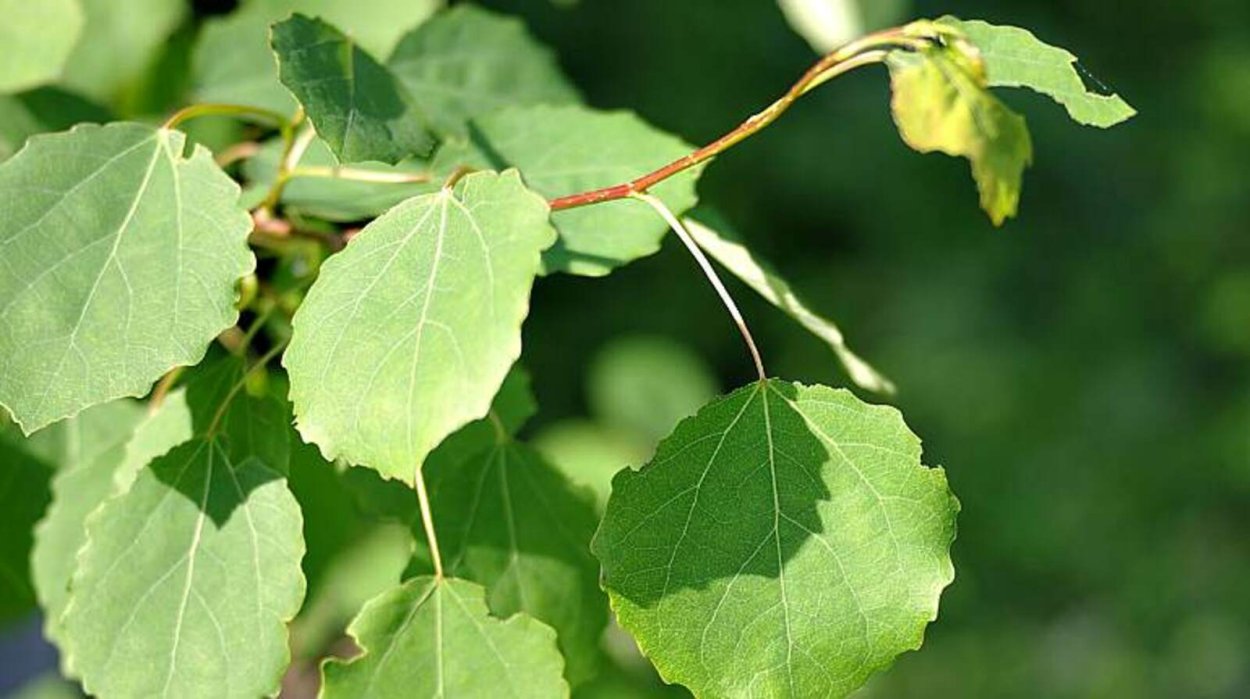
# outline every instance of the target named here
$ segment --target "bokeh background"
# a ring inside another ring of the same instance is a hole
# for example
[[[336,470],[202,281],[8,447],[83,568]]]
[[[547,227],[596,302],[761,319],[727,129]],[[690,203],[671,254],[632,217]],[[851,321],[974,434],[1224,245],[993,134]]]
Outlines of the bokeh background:
[[[839,321],[853,347],[899,384],[894,401],[925,441],[927,463],[944,465],[963,507],[953,554],[958,574],[921,652],[907,654],[862,692],[867,697],[1250,697],[1250,4],[1242,0],[1126,3],[1084,0],[895,0],[895,19],[952,14],[1029,27],[1044,39],[1070,48],[1141,112],[1131,123],[1106,132],[1073,125],[1058,106],[1019,90],[1002,96],[1030,122],[1036,148],[1018,219],[995,230],[979,210],[966,162],[908,151],[890,122],[885,69],[862,70],[812,94],[774,126],[713,163],[702,180],[701,195],[818,310]],[[589,469],[642,459],[675,417],[707,397],[750,381],[753,370],[734,328],[676,239],[659,253],[600,280],[556,277],[539,284],[526,334],[526,355],[542,409],[529,435],[559,459],[582,459]],[[771,0],[488,1],[481,4],[524,16],[597,108],[633,108],[653,123],[698,144],[716,137],[779,95],[815,57]],[[732,284],[773,374],[806,382],[849,384],[828,349],[740,285]],[[55,663],[48,651],[31,645],[38,623],[30,619],[0,639],[4,688]],[[166,48],[171,66],[184,59],[199,22],[231,4],[201,1]],[[181,97],[178,83],[159,81],[127,108],[160,113]],[[623,685],[594,688],[597,696],[624,696]]]

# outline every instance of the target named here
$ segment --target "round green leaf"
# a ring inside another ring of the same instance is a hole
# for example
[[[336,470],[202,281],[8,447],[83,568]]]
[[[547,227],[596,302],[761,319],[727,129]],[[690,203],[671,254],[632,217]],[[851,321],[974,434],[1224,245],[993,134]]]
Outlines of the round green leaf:
[[[146,393],[153,382],[174,366],[198,363],[213,338],[236,321],[235,283],[255,266],[246,242],[252,220],[238,204],[239,187],[217,167],[208,151],[198,146],[189,158],[183,156],[185,138],[182,133],[126,122],[105,126],[81,126],[64,133],[32,138],[24,149],[0,167],[0,373],[0,401],[28,433],[94,404]]]
[[[545,201],[523,186],[516,172],[471,174],[451,189],[408,200],[367,226],[343,251],[328,261],[295,317],[293,339],[284,357],[300,433],[329,459],[341,458],[411,484],[415,470],[435,446],[456,429],[486,414],[493,398],[520,352],[522,322],[528,313],[529,295],[542,252],[554,239]]]
[[[105,503],[87,523],[87,542],[80,554],[63,623],[67,664],[82,677],[85,690],[99,696],[253,697],[275,694],[289,660],[287,625],[300,607],[306,585],[299,564],[304,551],[300,510],[281,473],[286,470],[285,411],[275,401],[259,402],[238,398],[223,423],[223,433],[200,436],[173,449],[140,472],[127,492]],[[252,430],[267,433],[261,442]]]
[[[925,468],[920,461],[920,444],[894,409],[865,405],[847,391],[770,380],[753,384],[714,402],[678,426],[645,468],[620,472],[594,545],[617,617],[668,681],[684,684],[700,696],[846,696],[902,651],[920,647],[925,624],[936,617],[940,592],[954,577],[948,553],[958,506],[940,469]]]

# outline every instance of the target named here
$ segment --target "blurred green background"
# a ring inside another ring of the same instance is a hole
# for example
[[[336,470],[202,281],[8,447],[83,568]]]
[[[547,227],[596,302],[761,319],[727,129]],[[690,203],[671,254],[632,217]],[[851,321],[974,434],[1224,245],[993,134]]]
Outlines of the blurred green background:
[[[1080,0],[898,2],[905,18],[949,13],[1028,27],[1044,39],[1070,48],[1141,112],[1128,124],[1106,132],[1076,126],[1052,103],[1016,90],[1003,98],[1028,118],[1038,155],[1026,178],[1020,217],[996,231],[979,210],[966,162],[907,150],[890,121],[885,69],[862,70],[814,93],[771,128],[722,157],[704,175],[700,192],[815,308],[838,321],[855,349],[899,384],[895,402],[925,441],[927,463],[944,465],[963,507],[954,555],[958,575],[921,652],[907,654],[862,692],[871,697],[1250,697],[1250,183],[1250,4],[1243,0],[1122,3]],[[708,396],[750,381],[754,372],[735,330],[687,255],[671,236],[662,252],[600,280],[560,277],[543,280],[536,291],[524,346],[542,410],[529,434],[552,454],[600,468],[642,459],[676,416]],[[772,0],[490,1],[481,4],[525,17],[597,108],[633,108],[658,126],[699,143],[713,139],[779,95],[815,57]],[[773,374],[804,382],[849,383],[825,346],[740,285],[732,284]],[[167,66],[184,66],[199,22],[233,3],[200,2],[165,47]],[[181,95],[178,83],[152,78],[127,109],[160,112]],[[24,661],[8,649],[4,663]]]

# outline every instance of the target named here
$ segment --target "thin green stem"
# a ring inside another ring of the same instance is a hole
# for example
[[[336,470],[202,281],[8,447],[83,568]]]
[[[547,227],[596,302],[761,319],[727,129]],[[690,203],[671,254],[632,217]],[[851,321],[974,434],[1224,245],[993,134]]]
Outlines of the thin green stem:
[[[431,554],[432,563],[435,570],[435,577],[440,580],[444,578],[444,570],[440,551],[433,521],[432,509],[426,488],[421,467],[419,465],[415,473],[415,485],[423,526]]]
[[[278,170],[271,188],[258,208],[263,211],[273,211],[279,202],[286,186],[291,178],[291,174],[297,167],[316,135],[315,129],[309,123],[298,134],[293,136],[290,132],[284,133],[284,148],[280,157]]]
[[[342,166],[307,166],[295,168],[288,173],[288,179],[305,178],[326,178],[384,184],[400,184],[425,183],[431,181],[431,175],[427,173],[416,173],[382,172]]]
[[[731,295],[722,282],[711,263],[680,220],[663,201],[649,194],[634,192],[628,196],[650,205],[668,224],[678,236],[697,263],[712,286],[734,321],[747,346],[760,380],[767,380],[767,375],[760,353],[744,318]]]
[[[191,119],[207,116],[228,116],[264,122],[280,129],[291,128],[293,121],[282,114],[271,110],[244,105],[207,103],[188,106],[174,113],[163,125],[165,129],[173,129]]]

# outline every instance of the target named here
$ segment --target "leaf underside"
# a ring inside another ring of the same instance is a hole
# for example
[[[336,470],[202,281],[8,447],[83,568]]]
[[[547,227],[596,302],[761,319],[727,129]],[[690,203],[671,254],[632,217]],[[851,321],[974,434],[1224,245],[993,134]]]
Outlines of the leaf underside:
[[[499,697],[513,699],[544,699],[568,695],[568,687],[561,676],[562,661],[555,645],[555,633],[548,627],[520,613],[504,621],[489,615],[480,586],[460,580],[417,577],[369,602],[348,629],[365,654],[350,662],[331,660],[323,665],[323,695],[326,699],[366,697]]]
[[[246,241],[252,222],[238,203],[239,187],[216,166],[209,151],[197,146],[189,159],[182,156],[186,138],[181,133],[130,123],[78,127],[69,132],[33,138],[23,150],[0,167],[0,369],[0,405],[7,406],[27,433],[98,403],[146,393],[153,382],[174,366],[196,364],[210,341],[237,319],[235,283],[255,267]]]
[[[294,334],[283,361],[289,373],[298,426],[306,441],[317,444],[328,459],[341,458],[411,484],[415,470],[438,443],[460,427],[487,414],[491,400],[520,352],[522,322],[528,312],[529,296],[542,251],[554,241],[545,201],[523,186],[516,172],[471,174],[449,190],[410,199],[367,226],[344,251],[330,259],[294,318]]]

